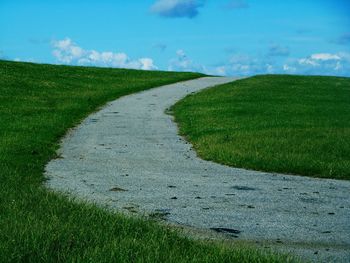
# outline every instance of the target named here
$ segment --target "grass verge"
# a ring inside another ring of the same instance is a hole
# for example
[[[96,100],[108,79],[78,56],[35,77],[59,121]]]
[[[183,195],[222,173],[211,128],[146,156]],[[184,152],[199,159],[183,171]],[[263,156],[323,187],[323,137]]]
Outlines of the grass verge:
[[[174,115],[180,127],[180,133],[189,140],[202,158],[232,166],[265,171],[297,174],[325,178],[350,179],[350,78],[307,76],[273,75],[266,75],[248,78],[207,90],[187,97],[173,106]]]
[[[55,155],[59,140],[69,128],[75,125],[84,117],[108,101],[124,95],[177,81],[195,78],[202,75],[190,73],[156,72],[129,70],[58,66],[0,61],[0,238],[0,262],[274,262],[289,261],[286,257],[267,254],[249,249],[230,249],[224,246],[197,242],[181,237],[175,232],[150,221],[128,217],[106,211],[93,205],[77,203],[61,195],[50,192],[43,187],[43,172],[45,164]]]

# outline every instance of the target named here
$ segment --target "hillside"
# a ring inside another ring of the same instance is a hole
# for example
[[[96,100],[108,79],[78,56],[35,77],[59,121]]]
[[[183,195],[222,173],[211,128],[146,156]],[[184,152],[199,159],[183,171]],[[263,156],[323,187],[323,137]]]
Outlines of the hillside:
[[[200,156],[205,159],[211,160],[231,166],[273,172],[288,173],[325,178],[350,179],[350,78],[332,77],[276,75],[266,75],[248,78],[204,91],[194,95],[189,96],[175,105],[174,112],[176,119],[180,126],[180,131],[194,146]]]

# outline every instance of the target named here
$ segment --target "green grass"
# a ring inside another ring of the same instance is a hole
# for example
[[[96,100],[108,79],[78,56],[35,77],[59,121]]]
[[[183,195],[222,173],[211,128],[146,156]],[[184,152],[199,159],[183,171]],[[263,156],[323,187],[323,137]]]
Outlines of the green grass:
[[[173,108],[176,119],[180,126],[180,133],[187,137],[202,158],[232,166],[265,171],[297,174],[325,178],[350,179],[350,78],[277,75],[265,75],[241,80],[201,92],[187,97],[176,104]]]
[[[110,69],[41,65],[0,61],[0,219],[0,262],[276,262],[287,261],[286,257],[264,254],[251,249],[232,249],[225,246],[198,242],[181,237],[174,231],[161,226],[154,222],[135,218],[131,218],[104,210],[93,205],[78,203],[66,197],[49,191],[43,187],[43,172],[45,164],[55,155],[59,139],[66,133],[67,129],[77,124],[84,117],[108,101],[130,93],[177,81],[199,77],[197,73],[152,72],[116,69]]]

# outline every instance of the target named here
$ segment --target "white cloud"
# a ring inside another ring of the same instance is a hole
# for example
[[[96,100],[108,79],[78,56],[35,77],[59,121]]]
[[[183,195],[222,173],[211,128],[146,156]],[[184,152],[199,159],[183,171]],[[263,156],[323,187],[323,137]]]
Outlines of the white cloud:
[[[316,60],[324,60],[322,61],[331,60],[338,60],[342,59],[337,55],[336,54],[324,53],[319,53],[317,54],[313,54],[311,55],[311,59]]]
[[[152,12],[161,16],[166,17],[185,17],[192,18],[198,15],[198,9],[204,5],[204,1],[202,0],[158,0],[152,5],[151,10]]]
[[[176,58],[170,60],[168,68],[169,71],[190,71],[203,72],[206,70],[205,69],[202,65],[195,63],[190,59],[187,56],[184,50],[180,49],[176,51]]]
[[[134,60],[130,59],[127,54],[123,53],[116,53],[108,51],[101,52],[94,50],[86,50],[80,47],[69,38],[64,38],[66,39],[51,42],[54,48],[52,53],[59,63],[69,64],[88,65],[92,65],[109,67],[124,68],[140,69],[147,70],[153,70],[157,68],[151,58],[142,58]]]
[[[149,70],[156,69],[156,68],[153,63],[153,60],[149,58],[140,58],[139,60],[141,68],[140,66],[140,68],[144,70]]]
[[[319,65],[314,59],[310,58],[302,58],[298,60],[299,64],[302,65],[308,65],[315,66],[319,66]]]
[[[293,65],[296,69],[296,73],[300,74],[323,75],[350,76],[350,53],[341,52],[339,53],[319,53],[311,54],[310,56],[298,59]]]
[[[62,50],[68,50],[70,47],[75,45],[70,38],[64,38],[66,39],[55,41],[53,41],[53,45],[54,47],[59,49]]]
[[[304,65],[308,65],[316,67],[324,65],[327,63],[334,63],[337,61],[342,60],[342,55],[326,53],[315,53],[317,54],[313,54],[308,57],[299,59],[298,62],[299,64]]]

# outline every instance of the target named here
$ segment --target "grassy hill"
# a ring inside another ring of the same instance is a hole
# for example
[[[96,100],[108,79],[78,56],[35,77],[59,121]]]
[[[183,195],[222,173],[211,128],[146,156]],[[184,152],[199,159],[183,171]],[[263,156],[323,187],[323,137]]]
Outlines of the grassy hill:
[[[265,171],[297,174],[325,178],[350,179],[350,78],[306,76],[266,75],[241,80],[211,89],[189,96],[176,104],[173,108],[176,119],[179,123],[181,134],[187,137],[202,158],[232,166]]]
[[[220,245],[197,242],[181,237],[175,232],[150,221],[126,217],[120,214],[108,212],[93,205],[78,203],[66,197],[49,191],[43,187],[43,173],[45,164],[54,157],[60,138],[83,118],[106,102],[124,95],[169,83],[200,77],[200,74],[189,73],[157,72],[116,69],[75,67],[46,65],[0,61],[0,219],[0,262],[276,262],[287,261],[286,257],[263,254],[250,249],[234,249]]]

